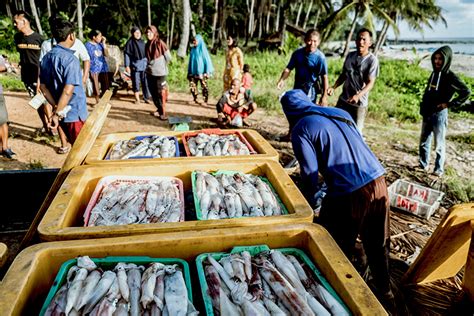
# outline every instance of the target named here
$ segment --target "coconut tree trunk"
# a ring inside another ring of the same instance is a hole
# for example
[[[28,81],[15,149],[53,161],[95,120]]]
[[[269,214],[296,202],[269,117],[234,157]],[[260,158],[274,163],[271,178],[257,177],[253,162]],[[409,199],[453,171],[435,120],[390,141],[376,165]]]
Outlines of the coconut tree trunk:
[[[174,32],[174,28],[175,20],[176,16],[174,8],[173,8],[171,16],[170,36],[169,42],[170,40],[169,50],[173,46]]]
[[[281,1],[278,1],[277,11],[275,21],[274,30],[275,32],[279,31],[280,12],[281,10]]]
[[[201,22],[201,25],[203,25],[204,17],[204,0],[199,0],[198,7],[198,16]]]
[[[250,4],[249,21],[248,29],[249,37],[253,37],[254,29],[255,18],[254,15],[255,0],[251,0]]]
[[[309,4],[308,9],[306,13],[306,14],[303,25],[303,29],[306,29],[307,23],[309,19],[309,17],[313,4],[313,0],[311,0]]]
[[[7,16],[10,18],[12,18],[12,14],[10,5],[8,1],[6,3],[6,8]]]
[[[215,0],[215,7],[214,5],[215,11],[213,16],[212,33],[212,47],[214,48],[215,46],[216,30],[218,14],[219,4],[219,0]]]
[[[296,19],[295,24],[295,26],[298,26],[301,13],[303,5],[303,4],[302,0],[299,4],[299,6]]]
[[[48,17],[51,17],[51,7],[50,0],[48,0],[46,1],[47,7],[47,11]]]
[[[266,20],[265,33],[268,34],[270,33],[270,22],[271,16],[272,4],[272,0],[269,0],[268,2],[267,13]]]
[[[317,27],[318,23],[321,10],[319,9],[318,9],[315,16],[313,24],[313,28],[316,29],[317,29]]]
[[[182,3],[183,6],[182,11],[182,16],[181,31],[180,42],[177,53],[177,56],[182,58],[186,57],[187,47],[189,40],[190,28],[191,16],[191,12],[190,1],[188,0],[183,0]]]
[[[166,43],[169,48],[171,48],[170,43],[170,35],[171,31],[170,27],[171,23],[171,16],[172,14],[171,5],[170,3],[168,7],[167,20],[167,34],[168,34],[167,38]]]
[[[150,0],[147,0],[147,22],[148,24],[146,25],[151,25],[151,5]]]
[[[374,54],[377,55],[380,49],[383,44],[384,36],[386,33],[389,25],[390,24],[386,21],[385,20],[381,31],[376,43],[374,51]]]
[[[42,35],[43,35],[43,32],[37,10],[36,5],[34,0],[29,0],[30,5],[32,13],[34,17],[38,31],[39,34]]]
[[[83,33],[83,21],[82,4],[82,0],[77,0],[77,15],[78,31],[78,35],[80,40],[82,41],[84,40]],[[48,0],[48,4],[49,2],[49,0]]]
[[[349,51],[349,45],[353,35],[356,25],[357,20],[359,13],[359,9],[357,6],[355,9],[354,16],[351,27],[350,31],[346,40],[343,56],[344,58],[348,55]]]

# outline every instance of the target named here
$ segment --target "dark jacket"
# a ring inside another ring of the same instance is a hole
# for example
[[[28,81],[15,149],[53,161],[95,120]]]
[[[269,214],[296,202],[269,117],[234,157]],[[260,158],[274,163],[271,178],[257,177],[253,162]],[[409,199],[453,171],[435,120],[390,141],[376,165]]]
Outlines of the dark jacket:
[[[429,78],[427,86],[424,93],[420,108],[420,113],[423,117],[427,117],[448,107],[456,107],[463,104],[470,96],[471,92],[465,83],[455,74],[450,70],[452,55],[452,49],[448,46],[443,46],[434,52],[431,57],[432,64],[434,70],[434,54],[442,54],[444,62],[440,71],[433,71]],[[455,93],[458,93],[457,97],[453,99],[452,98]]]

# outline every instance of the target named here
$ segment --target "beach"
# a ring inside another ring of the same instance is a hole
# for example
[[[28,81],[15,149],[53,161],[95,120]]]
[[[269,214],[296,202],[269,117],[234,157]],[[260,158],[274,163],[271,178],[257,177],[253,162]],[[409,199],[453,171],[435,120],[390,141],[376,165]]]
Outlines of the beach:
[[[421,60],[420,65],[423,69],[432,70],[431,59],[431,52],[424,52],[414,51],[409,49],[405,50],[401,49],[396,49],[384,47],[383,51],[379,52],[378,56],[386,58],[406,60],[415,63]],[[453,57],[451,65],[451,70],[456,73],[461,73],[469,77],[474,78],[474,56],[465,54],[453,54]]]
[[[426,47],[420,48],[416,44],[396,45],[384,45],[379,53],[377,57],[404,60],[413,63],[419,62],[421,67],[428,70],[432,70],[431,59],[431,55],[434,50],[434,47],[440,47],[444,45],[454,45],[449,42],[445,43],[437,42],[428,49]],[[454,53],[450,69],[456,73],[461,73],[469,77],[474,78],[474,56],[466,53]],[[330,41],[323,44],[321,48],[324,53],[328,56],[334,56],[334,54],[341,54],[344,47],[344,41]],[[355,50],[355,44],[351,42],[350,51]]]

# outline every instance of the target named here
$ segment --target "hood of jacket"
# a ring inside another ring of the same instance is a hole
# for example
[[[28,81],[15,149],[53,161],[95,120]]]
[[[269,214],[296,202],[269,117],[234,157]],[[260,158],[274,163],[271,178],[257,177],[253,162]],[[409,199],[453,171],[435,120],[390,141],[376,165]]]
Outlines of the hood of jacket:
[[[284,112],[288,120],[290,127],[292,127],[302,118],[312,113],[316,112],[319,107],[312,103],[308,96],[300,89],[296,89],[285,92],[280,100]]]
[[[452,58],[453,53],[450,47],[446,45],[441,47],[434,52],[431,57],[431,61],[434,70],[434,58],[435,54],[441,54],[443,57],[443,64],[441,68],[441,73],[447,73],[450,69]]]

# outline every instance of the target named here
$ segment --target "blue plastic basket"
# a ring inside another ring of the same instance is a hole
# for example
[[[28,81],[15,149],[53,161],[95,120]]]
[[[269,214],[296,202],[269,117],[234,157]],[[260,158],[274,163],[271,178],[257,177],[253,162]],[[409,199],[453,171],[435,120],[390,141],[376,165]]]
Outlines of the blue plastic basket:
[[[175,146],[175,157],[179,157],[180,155],[178,139],[174,136],[172,136],[166,137],[174,142]],[[133,156],[128,158],[129,159],[150,159],[148,158],[156,159],[160,159],[153,156]],[[156,136],[154,135],[146,135],[142,136],[138,136],[132,139],[136,140],[140,140],[151,137]],[[106,156],[105,160],[110,160],[109,156],[110,150],[110,148]]]

